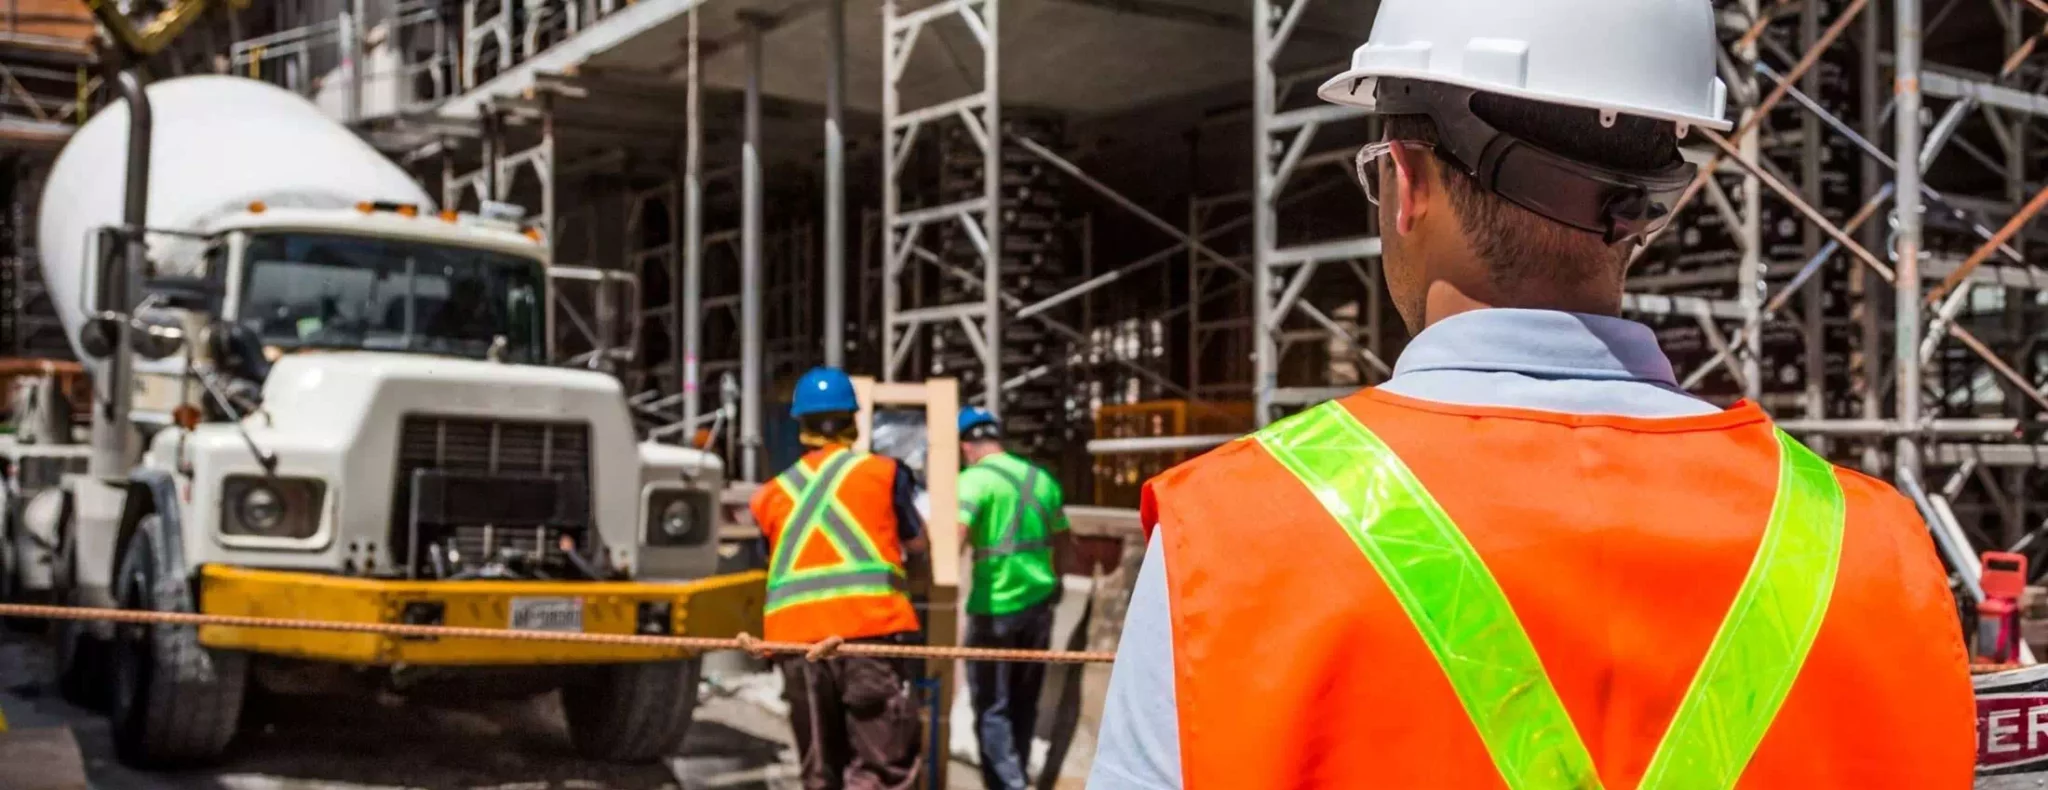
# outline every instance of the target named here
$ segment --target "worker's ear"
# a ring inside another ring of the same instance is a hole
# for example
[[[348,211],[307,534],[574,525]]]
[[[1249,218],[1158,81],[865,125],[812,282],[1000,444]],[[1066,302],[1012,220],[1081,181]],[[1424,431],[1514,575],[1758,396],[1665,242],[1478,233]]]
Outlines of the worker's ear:
[[[1398,232],[1404,236],[1410,233],[1431,210],[1431,203],[1440,189],[1434,158],[1421,146],[1396,144],[1391,147],[1389,158],[1393,172],[1391,180],[1397,200],[1396,207],[1396,224]]]

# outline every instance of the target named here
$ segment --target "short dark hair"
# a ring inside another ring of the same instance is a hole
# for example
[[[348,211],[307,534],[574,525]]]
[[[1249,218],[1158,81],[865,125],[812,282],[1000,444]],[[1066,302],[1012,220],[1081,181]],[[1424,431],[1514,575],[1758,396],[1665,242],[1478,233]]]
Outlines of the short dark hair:
[[[996,422],[983,422],[970,427],[962,434],[961,440],[971,442],[1000,442],[1003,438],[1003,432]]]
[[[1488,266],[1494,286],[1508,291],[1521,279],[1541,273],[1584,281],[1626,264],[1630,244],[1607,245],[1599,234],[1573,228],[1542,216],[1483,189],[1439,148],[1438,158],[1451,166],[1443,169],[1451,201],[1477,254]],[[1602,126],[1598,110],[1560,106],[1482,92],[1472,97],[1472,113],[1501,131],[1550,152],[1580,162],[1626,172],[1651,172],[1669,165],[1677,155],[1677,138],[1674,123],[1620,114],[1611,128]],[[1438,143],[1436,125],[1425,115],[1396,115],[1384,117],[1384,138]]]
[[[858,428],[854,412],[833,411],[808,414],[799,418],[799,426],[802,433],[826,438],[850,441],[858,437]]]

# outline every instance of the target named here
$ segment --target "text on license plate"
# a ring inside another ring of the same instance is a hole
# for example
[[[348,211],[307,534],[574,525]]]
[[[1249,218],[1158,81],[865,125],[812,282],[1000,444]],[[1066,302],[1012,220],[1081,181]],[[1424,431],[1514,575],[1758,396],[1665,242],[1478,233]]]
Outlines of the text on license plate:
[[[517,630],[578,632],[583,631],[583,608],[580,598],[560,597],[516,597],[511,600],[510,615],[510,629]]]

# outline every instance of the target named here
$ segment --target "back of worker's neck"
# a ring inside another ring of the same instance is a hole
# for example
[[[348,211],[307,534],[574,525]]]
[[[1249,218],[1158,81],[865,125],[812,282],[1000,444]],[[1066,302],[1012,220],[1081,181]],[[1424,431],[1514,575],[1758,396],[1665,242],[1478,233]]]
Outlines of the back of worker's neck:
[[[1418,332],[1452,316],[1479,310],[1502,308],[1544,310],[1611,316],[1619,315],[1621,306],[1621,290],[1618,283],[1609,288],[1589,284],[1546,287],[1539,284],[1521,287],[1512,295],[1500,294],[1488,288],[1462,288],[1446,280],[1437,280],[1431,284],[1426,293],[1421,326],[1414,328]]]
[[[969,465],[976,464],[987,458],[1002,454],[1006,451],[1000,443],[983,442],[969,445],[964,450],[964,458]]]

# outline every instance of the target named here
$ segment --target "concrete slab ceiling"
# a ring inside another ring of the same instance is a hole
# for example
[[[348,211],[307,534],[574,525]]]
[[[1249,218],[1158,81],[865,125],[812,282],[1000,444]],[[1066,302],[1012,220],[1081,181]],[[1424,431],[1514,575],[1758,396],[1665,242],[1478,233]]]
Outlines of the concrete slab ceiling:
[[[1242,0],[1010,0],[1001,8],[1002,85],[1005,105],[1035,107],[1087,115],[1111,113],[1250,81],[1252,40],[1249,3]],[[485,97],[518,95],[534,84],[533,74],[588,69],[630,73],[681,82],[689,7],[701,2],[700,38],[707,85],[738,90],[745,85],[744,12],[777,20],[764,35],[764,94],[810,104],[823,104],[827,47],[823,0],[640,0],[552,49],[442,107],[443,117],[471,117]],[[906,110],[968,94],[979,84],[982,57],[978,43],[955,15],[926,26],[901,85]],[[1341,62],[1362,39],[1376,4],[1368,0],[1311,0],[1288,53],[1290,62]],[[877,0],[849,0],[846,11],[848,107],[855,112],[880,113],[882,95],[882,4]],[[910,11],[923,3],[904,3],[899,10]]]

